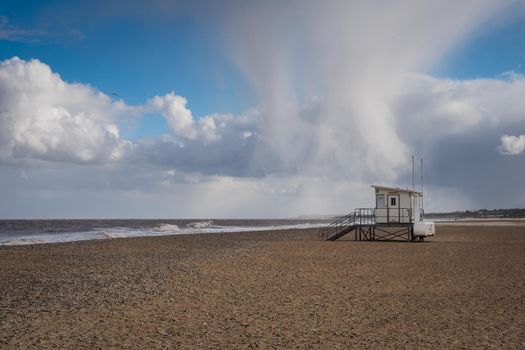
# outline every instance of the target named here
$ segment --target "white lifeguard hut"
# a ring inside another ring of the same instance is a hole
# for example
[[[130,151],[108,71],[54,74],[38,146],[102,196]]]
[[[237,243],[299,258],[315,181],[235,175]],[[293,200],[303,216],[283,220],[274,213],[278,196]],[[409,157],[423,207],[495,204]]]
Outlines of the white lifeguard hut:
[[[422,199],[422,193],[413,190],[391,187],[372,185],[375,193],[375,209],[376,223],[384,224],[385,223],[405,223],[422,221],[422,209],[421,205]]]
[[[435,222],[424,221],[423,198],[423,193],[418,191],[403,188],[372,185],[375,197],[375,208],[358,208],[346,216],[338,218],[331,224],[319,231],[319,238],[332,241],[350,233],[354,233],[355,240],[390,240],[423,241],[426,237],[435,235]]]

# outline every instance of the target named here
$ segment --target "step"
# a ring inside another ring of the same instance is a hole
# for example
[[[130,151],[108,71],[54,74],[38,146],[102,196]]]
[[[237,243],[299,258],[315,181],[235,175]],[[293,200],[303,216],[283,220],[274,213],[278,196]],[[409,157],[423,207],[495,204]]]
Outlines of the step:
[[[352,231],[356,228],[356,225],[352,225],[337,233],[326,238],[326,241],[334,241],[338,239]]]

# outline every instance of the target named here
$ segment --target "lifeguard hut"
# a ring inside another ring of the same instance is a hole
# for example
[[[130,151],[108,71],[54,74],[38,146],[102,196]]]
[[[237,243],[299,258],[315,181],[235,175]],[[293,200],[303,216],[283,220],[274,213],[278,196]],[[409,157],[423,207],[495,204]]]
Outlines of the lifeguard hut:
[[[319,238],[330,241],[334,241],[345,235],[353,233],[355,240],[390,240],[423,241],[425,237],[435,235],[435,223],[424,221],[423,198],[423,193],[413,190],[391,187],[373,185],[375,200],[375,208],[358,208],[346,216],[340,218],[318,232]]]

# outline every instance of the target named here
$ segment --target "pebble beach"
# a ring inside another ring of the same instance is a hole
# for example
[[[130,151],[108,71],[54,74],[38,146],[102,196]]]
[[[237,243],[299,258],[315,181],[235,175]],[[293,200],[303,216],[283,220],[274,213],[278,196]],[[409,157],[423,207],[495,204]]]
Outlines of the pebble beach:
[[[438,224],[436,236],[423,243],[391,242],[353,242],[350,238],[332,242],[318,241],[316,229],[186,235],[0,247],[0,349],[183,348],[187,349],[262,348],[330,349],[365,348],[525,348],[525,225],[487,225]]]

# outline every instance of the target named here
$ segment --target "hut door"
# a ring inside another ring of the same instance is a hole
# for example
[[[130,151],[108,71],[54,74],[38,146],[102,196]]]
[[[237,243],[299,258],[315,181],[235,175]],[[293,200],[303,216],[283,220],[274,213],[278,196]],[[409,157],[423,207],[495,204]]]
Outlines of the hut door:
[[[400,222],[400,213],[399,202],[400,198],[399,194],[393,195],[388,194],[390,195],[387,195],[388,218],[388,222]]]

